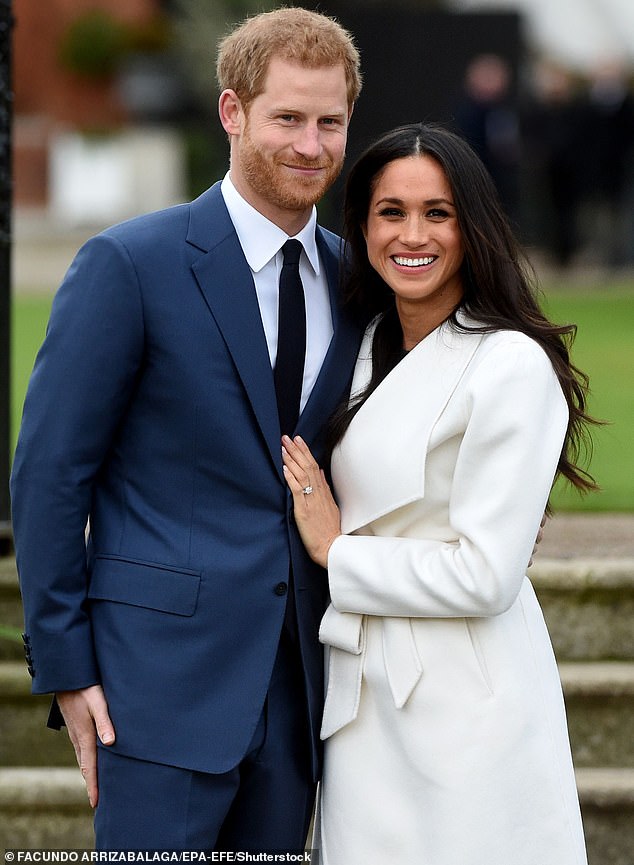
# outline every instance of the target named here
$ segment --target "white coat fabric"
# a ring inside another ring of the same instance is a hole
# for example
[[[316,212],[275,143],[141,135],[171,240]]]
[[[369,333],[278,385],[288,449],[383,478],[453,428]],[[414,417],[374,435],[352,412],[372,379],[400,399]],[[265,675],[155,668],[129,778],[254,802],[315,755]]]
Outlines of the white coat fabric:
[[[411,350],[358,411],[333,457],[333,481],[341,509],[343,534],[330,548],[328,567],[332,603],[323,620],[319,637],[327,647],[327,692],[321,737],[327,740],[315,841],[326,865],[586,865],[586,855],[560,683],[548,633],[526,570],[561,452],[568,419],[567,404],[547,356],[534,341],[519,332],[464,333],[447,322]],[[352,392],[362,390],[370,375],[372,327],[361,346]]]

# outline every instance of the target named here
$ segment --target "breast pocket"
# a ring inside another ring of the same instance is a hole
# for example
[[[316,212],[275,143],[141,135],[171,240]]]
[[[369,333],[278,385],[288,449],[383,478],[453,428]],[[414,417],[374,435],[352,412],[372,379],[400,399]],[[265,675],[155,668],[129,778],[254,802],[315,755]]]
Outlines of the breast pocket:
[[[108,601],[140,607],[180,616],[193,616],[197,606],[201,580],[201,572],[115,556],[100,555],[96,557],[88,592],[88,598],[92,600]]]

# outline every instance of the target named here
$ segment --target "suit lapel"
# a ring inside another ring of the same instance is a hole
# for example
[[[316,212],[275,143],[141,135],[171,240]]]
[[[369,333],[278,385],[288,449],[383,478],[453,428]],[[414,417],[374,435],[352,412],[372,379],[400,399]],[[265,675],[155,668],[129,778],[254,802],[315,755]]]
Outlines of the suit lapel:
[[[220,185],[216,184],[193,203],[187,240],[203,252],[191,266],[208,307],[215,320],[230,353],[276,466],[280,465],[280,436],[273,377],[253,279],[220,192]]]
[[[196,280],[229,350],[273,459],[282,479],[280,431],[272,370],[253,279],[217,183],[192,203],[187,242],[202,252],[192,265]],[[317,228],[317,243],[322,263],[326,271],[333,321],[333,335],[325,360],[310,397],[299,420],[297,431],[310,441],[346,395],[360,339],[359,327],[341,312],[339,286],[339,239]]]
[[[326,272],[333,323],[333,336],[327,353],[309,399],[303,411],[298,424],[298,433],[310,441],[316,430],[320,429],[337,407],[341,400],[346,398],[361,337],[360,327],[341,310],[341,302],[339,282],[340,254],[340,240],[333,235],[327,236],[318,226],[317,231],[317,243],[321,260]]]

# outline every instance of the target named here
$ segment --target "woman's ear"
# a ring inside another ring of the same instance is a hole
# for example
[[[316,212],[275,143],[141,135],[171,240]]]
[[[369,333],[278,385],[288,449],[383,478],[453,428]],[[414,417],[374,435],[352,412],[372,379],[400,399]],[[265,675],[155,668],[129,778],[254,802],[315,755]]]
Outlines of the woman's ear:
[[[244,113],[240,99],[234,90],[226,89],[220,95],[218,105],[218,109],[220,121],[224,129],[228,135],[238,135],[242,133]]]

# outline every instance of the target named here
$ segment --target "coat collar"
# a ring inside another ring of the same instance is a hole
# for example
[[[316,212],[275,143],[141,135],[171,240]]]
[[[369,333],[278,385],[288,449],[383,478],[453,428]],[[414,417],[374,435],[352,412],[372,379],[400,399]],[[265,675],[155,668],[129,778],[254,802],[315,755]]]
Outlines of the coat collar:
[[[388,375],[357,413],[333,456],[332,472],[342,516],[342,532],[350,533],[399,508],[425,496],[425,463],[431,432],[463,376],[483,337],[481,333],[460,331],[447,322],[434,331],[413,349]],[[369,378],[371,370],[371,343],[376,323],[366,332],[354,373],[353,393],[363,389]],[[376,465],[376,454],[381,454],[381,465]]]

